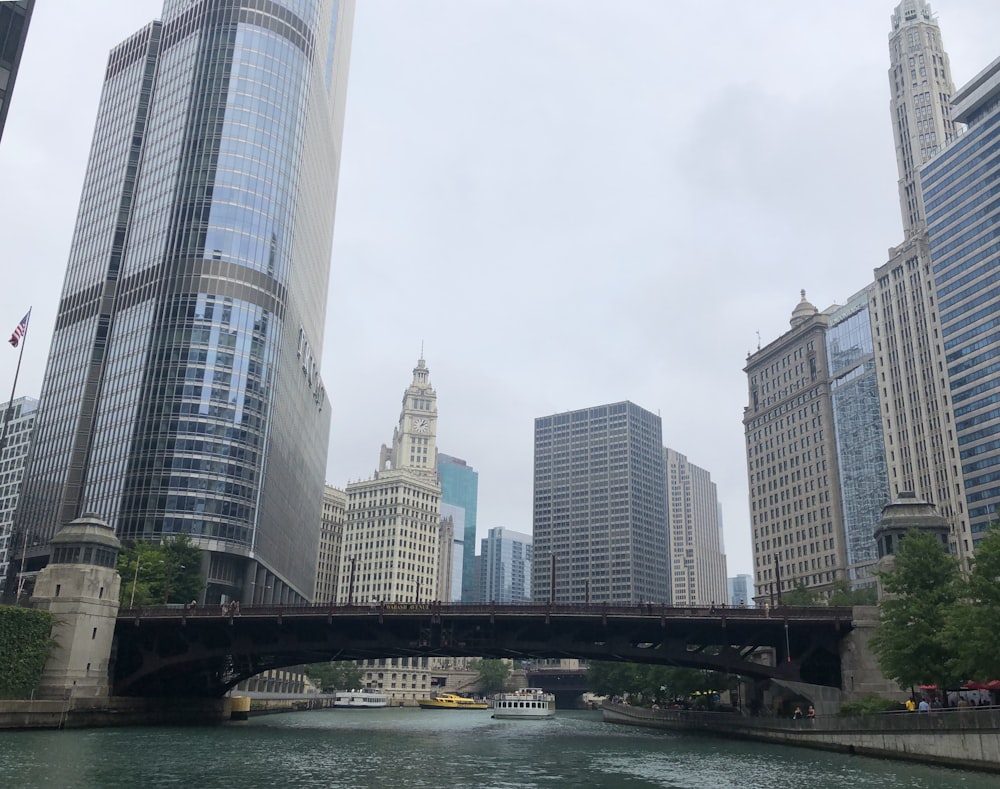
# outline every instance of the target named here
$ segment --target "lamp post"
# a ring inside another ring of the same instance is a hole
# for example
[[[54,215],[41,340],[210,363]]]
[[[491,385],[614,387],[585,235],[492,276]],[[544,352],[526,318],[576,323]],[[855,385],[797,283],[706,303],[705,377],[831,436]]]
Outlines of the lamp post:
[[[134,608],[134,602],[136,590],[137,580],[139,570],[141,563],[141,559],[137,554],[136,561],[136,566],[133,579],[133,582],[130,600],[130,608]]]

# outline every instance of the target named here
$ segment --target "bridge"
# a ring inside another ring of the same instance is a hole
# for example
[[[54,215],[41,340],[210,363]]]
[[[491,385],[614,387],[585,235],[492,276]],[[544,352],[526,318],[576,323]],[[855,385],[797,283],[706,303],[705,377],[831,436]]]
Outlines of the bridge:
[[[218,609],[138,608],[120,610],[117,620],[111,670],[114,696],[220,696],[243,680],[267,670],[315,662],[393,657],[474,657],[523,659],[566,658],[658,664],[713,670],[760,679],[777,678],[840,687],[839,641],[852,630],[852,609],[835,607],[778,607],[769,609],[698,607],[531,604],[526,605],[403,603],[371,606],[309,606],[244,608],[239,614],[221,613]],[[760,662],[754,650],[770,646],[776,656],[774,667]]]

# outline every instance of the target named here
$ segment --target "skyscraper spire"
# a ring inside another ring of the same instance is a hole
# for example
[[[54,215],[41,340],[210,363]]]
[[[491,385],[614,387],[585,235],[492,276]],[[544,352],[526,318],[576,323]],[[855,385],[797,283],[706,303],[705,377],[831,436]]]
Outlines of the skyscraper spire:
[[[948,57],[943,47],[940,29],[927,0],[901,0],[891,18],[892,27],[889,40],[890,60],[889,78],[891,95],[891,113],[899,176],[899,197],[905,235],[908,239],[924,222],[924,212],[919,183],[919,168],[956,136],[956,127],[951,118],[950,101],[954,90]]]

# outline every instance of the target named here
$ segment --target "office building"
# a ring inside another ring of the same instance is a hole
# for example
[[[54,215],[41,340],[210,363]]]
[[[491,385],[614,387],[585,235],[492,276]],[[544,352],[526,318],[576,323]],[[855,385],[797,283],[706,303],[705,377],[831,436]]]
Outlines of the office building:
[[[954,92],[948,57],[943,47],[940,29],[926,0],[903,0],[893,14],[889,44],[891,108],[905,240],[889,251],[889,260],[874,271],[874,282],[869,294],[869,312],[880,401],[889,491],[894,500],[908,491],[933,504],[950,525],[949,550],[964,562],[971,549],[971,537],[955,434],[948,387],[940,372],[945,368],[919,169],[957,136],[962,127],[952,115],[951,99]]]
[[[627,401],[542,417],[535,419],[533,528],[532,597],[536,602],[577,603],[606,601],[614,604],[669,603],[670,591],[661,418]]]
[[[494,527],[489,530],[486,538],[481,540],[480,587],[479,600],[500,603],[525,603],[531,601],[532,547],[532,536],[501,527]]]
[[[740,574],[728,578],[729,605],[736,607],[744,606],[749,607],[753,607],[753,577],[748,574]]]
[[[431,386],[425,360],[421,357],[413,371],[412,382],[404,393],[398,424],[394,430],[391,446],[382,445],[378,470],[372,478],[346,485],[347,507],[343,536],[337,602],[343,604],[382,602],[418,602],[436,599],[440,587],[439,568],[442,527],[441,512],[441,488],[436,470],[436,442],[437,416],[436,393]]]
[[[666,504],[668,529],[672,604],[676,606],[723,604],[728,598],[726,561],[723,541],[721,516],[716,484],[711,481],[710,473],[690,462],[686,456],[670,448],[663,448],[666,477]]]
[[[930,340],[940,346],[947,383],[946,395],[952,410],[944,416],[954,420],[943,427],[955,433],[957,455],[947,446],[946,463],[959,465],[964,484],[965,506],[971,540],[976,541],[996,518],[1000,497],[1000,303],[1000,253],[996,239],[1000,233],[1000,208],[995,196],[995,173],[1000,161],[1000,58],[953,95],[954,119],[966,125],[968,130],[923,167],[920,176],[926,213],[935,301],[940,332]]]
[[[848,299],[845,305],[831,309],[826,337],[837,459],[847,572],[846,581],[853,587],[875,585],[873,570],[878,557],[874,535],[883,509],[890,501],[884,436],[882,429],[880,396],[869,307],[869,289],[865,289]]]
[[[320,373],[353,9],[353,1],[165,0],[161,21],[152,22],[115,48],[109,59],[26,475],[15,526],[46,543],[58,527],[85,512],[99,514],[123,540],[159,540],[184,533],[203,549],[208,604],[236,596],[246,604],[312,600],[331,408]],[[44,548],[31,561],[43,562]]]
[[[847,561],[830,370],[827,354],[826,332],[831,318],[807,301],[803,290],[800,303],[793,309],[789,332],[748,356],[746,367],[750,399],[744,417],[754,554],[755,600],[777,600],[783,592],[802,584],[821,593],[832,591],[835,580],[846,580]]]
[[[0,2],[0,139],[2,137],[29,26],[35,0],[18,0],[12,1]]]
[[[316,583],[313,601],[318,604],[335,603],[341,568],[341,554],[343,531],[346,514],[347,496],[345,491],[326,485],[324,491],[317,556]]]
[[[454,540],[452,566],[453,575],[451,601],[475,602],[478,578],[475,574],[473,566],[476,542],[478,489],[478,473],[465,460],[438,452],[437,469],[441,485],[442,514],[452,517],[454,525]]]
[[[37,400],[25,396],[0,405],[0,418],[3,422],[0,444],[0,594],[5,590],[8,579],[19,570],[19,558],[25,546],[19,542],[13,544],[12,527],[23,478],[26,457],[33,433],[38,404]]]
[[[892,122],[899,178],[899,200],[906,238],[923,231],[924,217],[919,178],[919,168],[956,136],[958,131],[951,116],[950,99],[954,90],[948,56],[943,47],[940,28],[927,0],[903,0],[896,7],[892,16],[889,41],[890,63],[889,75]]]

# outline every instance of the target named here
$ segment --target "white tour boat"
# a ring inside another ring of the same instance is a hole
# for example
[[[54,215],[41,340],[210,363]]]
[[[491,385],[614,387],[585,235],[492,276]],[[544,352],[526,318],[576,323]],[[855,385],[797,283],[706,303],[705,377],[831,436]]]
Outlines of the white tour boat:
[[[334,704],[335,708],[376,708],[387,707],[389,698],[387,693],[378,690],[366,688],[367,689],[355,690],[337,691]]]
[[[539,688],[524,688],[514,691],[495,694],[492,699],[493,719],[546,718],[554,716],[555,712],[555,694],[547,693]]]

